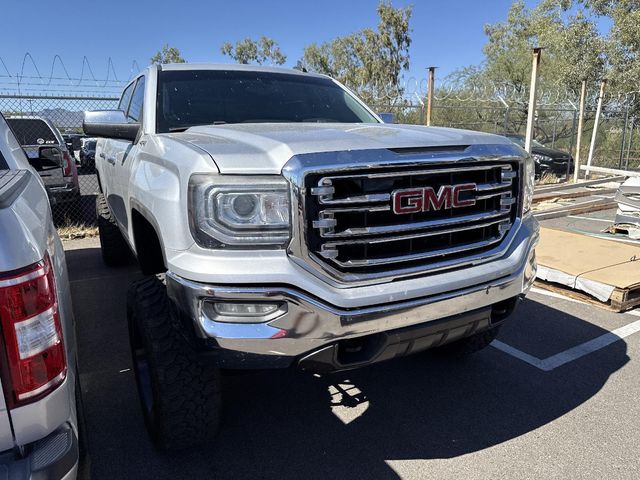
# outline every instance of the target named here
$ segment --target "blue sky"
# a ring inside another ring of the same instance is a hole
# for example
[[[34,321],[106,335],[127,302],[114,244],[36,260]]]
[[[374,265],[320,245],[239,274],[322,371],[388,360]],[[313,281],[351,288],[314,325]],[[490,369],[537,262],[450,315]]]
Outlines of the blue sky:
[[[293,66],[307,44],[327,40],[366,27],[375,27],[377,20],[375,9],[378,0],[334,0],[311,2],[302,0],[264,1],[227,1],[205,0],[176,2],[136,0],[56,0],[5,0],[2,9],[3,24],[0,33],[0,56],[12,74],[19,71],[24,52],[30,52],[43,75],[49,75],[53,58],[56,54],[61,56],[71,76],[79,76],[83,57],[87,56],[96,77],[106,79],[107,59],[111,56],[118,78],[125,79],[129,77],[134,59],[142,67],[148,63],[149,57],[165,43],[177,46],[189,61],[229,61],[219,52],[222,42],[266,35],[276,39],[288,57],[287,65]],[[393,0],[395,7],[413,3],[411,61],[411,76],[424,78],[424,68],[432,64],[441,67],[437,75],[442,76],[458,68],[480,62],[485,41],[483,25],[505,19],[511,0],[413,0]],[[34,68],[27,66],[26,75],[34,74]],[[0,75],[6,73],[0,63]],[[63,73],[58,65],[56,75]],[[536,1],[528,1],[527,5],[535,5]]]

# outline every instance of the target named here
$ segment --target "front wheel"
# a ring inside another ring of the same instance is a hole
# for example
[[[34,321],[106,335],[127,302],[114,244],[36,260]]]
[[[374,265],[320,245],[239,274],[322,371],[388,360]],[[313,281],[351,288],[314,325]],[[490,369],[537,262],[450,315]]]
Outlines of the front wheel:
[[[166,292],[166,287],[160,277],[151,276],[136,282],[130,287],[127,302],[130,342],[135,376],[146,426],[151,437],[157,447],[162,450],[179,450],[203,444],[212,440],[217,432],[221,407],[220,378],[219,370],[201,360],[194,348],[180,328],[180,323],[173,305]]]

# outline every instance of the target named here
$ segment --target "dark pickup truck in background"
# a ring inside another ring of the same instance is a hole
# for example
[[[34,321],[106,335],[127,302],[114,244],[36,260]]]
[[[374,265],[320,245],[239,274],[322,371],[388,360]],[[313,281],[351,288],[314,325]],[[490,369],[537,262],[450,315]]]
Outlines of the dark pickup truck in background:
[[[80,195],[77,167],[62,136],[55,126],[47,119],[32,116],[30,117],[13,117],[7,118],[7,122],[26,154],[30,163],[41,177],[46,188],[51,204],[55,205],[72,203],[78,200]]]

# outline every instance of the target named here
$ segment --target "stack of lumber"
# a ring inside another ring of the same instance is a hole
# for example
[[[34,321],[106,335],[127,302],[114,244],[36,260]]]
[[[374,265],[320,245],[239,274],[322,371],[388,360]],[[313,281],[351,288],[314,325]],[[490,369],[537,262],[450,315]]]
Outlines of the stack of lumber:
[[[592,237],[554,229],[542,228],[540,242],[536,250],[538,265],[538,285],[544,288],[559,291],[566,295],[603,306],[618,312],[630,309],[640,304],[640,245]]]

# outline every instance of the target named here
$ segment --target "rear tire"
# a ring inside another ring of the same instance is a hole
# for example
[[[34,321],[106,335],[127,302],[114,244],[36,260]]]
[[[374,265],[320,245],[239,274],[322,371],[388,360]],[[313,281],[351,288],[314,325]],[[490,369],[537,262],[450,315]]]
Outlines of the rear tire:
[[[462,358],[477,352],[487,347],[498,335],[500,327],[494,327],[492,329],[477,333],[468,337],[444,345],[433,350],[433,352],[439,356],[450,358]]]
[[[176,309],[168,296],[161,275],[148,277],[134,283],[129,289],[127,303],[130,341],[137,386],[146,425],[154,444],[161,450],[181,450],[209,442],[214,438],[218,427],[221,407],[220,372],[216,367],[201,360],[194,347],[182,330]]]
[[[105,265],[112,267],[125,265],[130,261],[131,255],[129,248],[113,217],[103,194],[96,195],[96,211],[102,257]]]

